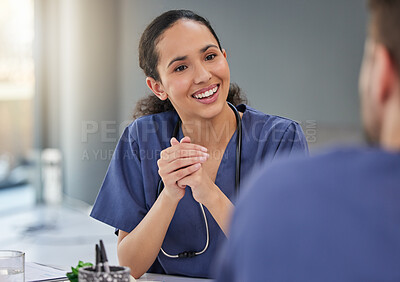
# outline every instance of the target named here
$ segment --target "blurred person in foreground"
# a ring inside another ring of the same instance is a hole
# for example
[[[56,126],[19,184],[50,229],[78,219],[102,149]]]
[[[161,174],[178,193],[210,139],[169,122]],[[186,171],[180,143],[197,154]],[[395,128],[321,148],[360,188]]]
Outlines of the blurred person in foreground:
[[[366,147],[339,149],[307,159],[300,159],[275,165],[258,173],[243,194],[235,211],[228,243],[223,252],[217,281],[256,281],[400,281],[400,56],[400,0],[369,0],[370,19],[359,83],[363,123],[370,146]]]

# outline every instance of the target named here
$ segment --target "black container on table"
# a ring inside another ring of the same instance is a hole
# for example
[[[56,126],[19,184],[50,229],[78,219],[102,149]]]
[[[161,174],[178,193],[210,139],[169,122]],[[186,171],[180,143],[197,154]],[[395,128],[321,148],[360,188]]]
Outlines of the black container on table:
[[[130,282],[130,268],[122,266],[110,266],[110,272],[97,272],[95,267],[90,266],[86,267],[79,268],[78,279],[79,282]]]

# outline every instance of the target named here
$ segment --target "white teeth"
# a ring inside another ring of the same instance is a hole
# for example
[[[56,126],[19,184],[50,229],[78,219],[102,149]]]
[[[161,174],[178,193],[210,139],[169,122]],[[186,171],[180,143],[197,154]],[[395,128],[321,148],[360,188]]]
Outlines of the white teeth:
[[[194,95],[195,98],[199,99],[211,96],[212,95],[218,90],[218,86],[214,87],[214,88],[204,92],[204,93]]]

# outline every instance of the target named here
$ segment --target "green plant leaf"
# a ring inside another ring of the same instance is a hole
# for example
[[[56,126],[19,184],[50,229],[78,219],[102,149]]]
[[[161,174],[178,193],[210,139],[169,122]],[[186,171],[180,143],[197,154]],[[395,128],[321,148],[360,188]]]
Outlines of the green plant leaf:
[[[71,267],[71,272],[66,273],[67,278],[72,282],[78,282],[78,278],[79,268],[89,266],[93,266],[93,264],[89,262],[84,263],[83,261],[79,261],[77,266],[75,267]]]

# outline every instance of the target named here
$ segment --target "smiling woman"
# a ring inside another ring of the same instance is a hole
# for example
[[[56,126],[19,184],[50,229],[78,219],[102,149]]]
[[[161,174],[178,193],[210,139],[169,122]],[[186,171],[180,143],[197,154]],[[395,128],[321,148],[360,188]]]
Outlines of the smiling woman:
[[[171,10],[153,20],[143,33],[139,45],[139,62],[146,76],[146,84],[154,94],[138,102],[136,120],[126,128],[119,142],[91,214],[95,218],[113,226],[118,230],[118,255],[120,264],[130,266],[133,277],[140,277],[145,271],[199,277],[212,277],[212,265],[218,248],[228,235],[229,223],[237,188],[241,178],[245,179],[260,163],[296,153],[307,154],[308,150],[303,132],[297,123],[287,119],[262,113],[244,104],[239,88],[230,84],[230,73],[226,52],[221,46],[219,39],[207,20],[191,11],[183,10]]]
[[[187,20],[191,20],[200,24],[208,29],[208,34],[212,35],[216,43],[205,46],[205,49],[200,53],[204,53],[208,48],[213,46],[218,48],[222,52],[222,48],[219,39],[208,21],[196,14],[189,11],[180,10],[179,13],[167,12],[164,17],[160,17],[154,20],[152,24],[149,25],[143,34],[140,42],[139,51],[139,63],[145,74],[148,77],[154,78],[156,80],[160,80],[160,75],[157,68],[160,55],[156,48],[161,48],[156,43],[161,40],[162,34],[165,31],[178,20],[182,18]],[[142,99],[137,103],[134,118],[137,118],[144,115],[153,114],[170,110],[174,110],[174,108],[168,99],[160,100],[155,95],[151,95]],[[227,100],[233,104],[236,105],[247,102],[247,100],[241,92],[241,89],[235,84],[231,82]],[[168,67],[175,62],[183,61],[183,59],[187,59],[187,56],[179,56],[174,58],[169,62]],[[177,71],[182,71],[188,66],[178,66]],[[216,55],[212,55],[208,58],[212,58]]]

